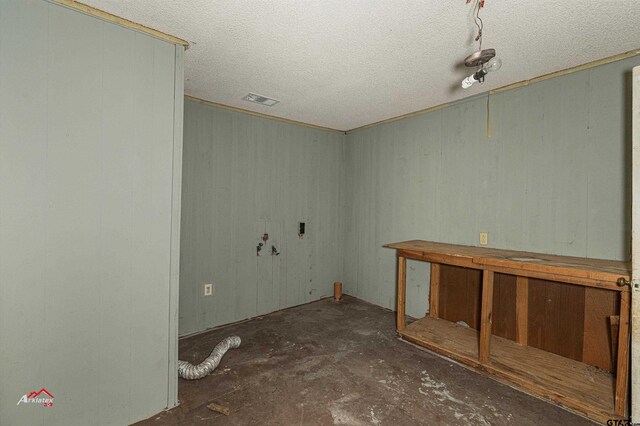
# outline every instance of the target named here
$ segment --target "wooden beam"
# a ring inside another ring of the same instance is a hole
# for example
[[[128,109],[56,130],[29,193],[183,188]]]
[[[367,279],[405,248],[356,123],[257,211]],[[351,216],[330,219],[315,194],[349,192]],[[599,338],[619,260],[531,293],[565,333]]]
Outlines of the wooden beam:
[[[479,348],[479,360],[481,364],[485,364],[489,362],[490,358],[490,350],[491,336],[492,320],[493,300],[494,278],[494,272],[489,270],[484,270],[483,274],[481,316]]]
[[[619,315],[615,316],[609,316],[609,324],[611,340],[611,345],[610,350],[612,361],[612,365],[611,369],[612,373],[616,374],[618,346],[619,328],[620,320]]]
[[[528,294],[529,278],[527,277],[517,276],[516,281],[516,342],[522,345],[526,346],[528,342]]]
[[[431,263],[430,283],[429,300],[429,316],[432,317],[437,318],[439,314],[439,300],[440,278],[440,264],[436,263]]]
[[[398,255],[398,266],[397,289],[397,330],[401,331],[405,329],[405,314],[406,292],[406,258]]]
[[[430,253],[426,252],[416,252],[403,250],[399,250],[399,253],[406,258],[432,263],[436,263],[481,270],[484,267],[473,262],[473,258],[451,255]]]
[[[520,276],[531,278],[535,278],[549,281],[553,281],[577,285],[587,287],[600,288],[619,292],[623,290],[614,281],[596,280],[588,278],[543,272],[494,266],[487,266],[485,268],[492,270],[497,273]]]
[[[624,417],[626,413],[627,400],[629,360],[629,326],[630,304],[630,292],[626,291],[621,293],[620,308],[618,346],[616,376],[615,409],[615,414]]]

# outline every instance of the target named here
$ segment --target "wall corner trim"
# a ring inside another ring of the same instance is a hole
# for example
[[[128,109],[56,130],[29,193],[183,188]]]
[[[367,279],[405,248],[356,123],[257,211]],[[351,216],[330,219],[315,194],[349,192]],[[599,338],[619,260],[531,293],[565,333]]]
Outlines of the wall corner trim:
[[[168,42],[171,43],[184,46],[185,50],[189,48],[189,42],[179,38],[140,24],[104,11],[74,0],[48,0],[54,3],[58,4],[98,18],[110,22],[135,30],[139,31]]]
[[[295,125],[310,128],[346,135],[348,131],[331,128],[321,126],[280,117],[244,109],[214,102],[188,95],[185,95],[185,99],[195,102],[219,108],[250,115],[271,120]]]
[[[569,68],[546,74],[536,77],[493,89],[454,101],[450,103],[445,103],[424,109],[379,121],[348,130],[344,133],[347,134],[379,125],[423,114],[445,108],[453,104],[486,94],[491,95],[505,91],[518,88],[553,78],[585,70],[613,62],[640,55],[640,49],[636,49],[630,51],[611,56]]]

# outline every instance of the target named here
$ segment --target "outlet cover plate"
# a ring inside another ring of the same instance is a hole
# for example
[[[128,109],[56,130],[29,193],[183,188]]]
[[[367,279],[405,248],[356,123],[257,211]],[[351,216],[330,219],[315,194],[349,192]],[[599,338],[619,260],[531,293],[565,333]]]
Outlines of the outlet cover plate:
[[[213,284],[205,284],[204,287],[204,296],[212,296],[213,294]]]
[[[480,245],[487,245],[488,243],[488,233],[486,232],[480,232],[479,237],[479,241]]]

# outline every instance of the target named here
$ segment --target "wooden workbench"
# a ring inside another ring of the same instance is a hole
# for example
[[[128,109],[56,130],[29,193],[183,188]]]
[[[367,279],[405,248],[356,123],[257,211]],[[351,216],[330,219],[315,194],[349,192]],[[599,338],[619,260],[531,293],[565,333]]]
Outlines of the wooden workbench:
[[[384,245],[397,250],[397,330],[404,339],[489,373],[531,392],[603,423],[612,418],[625,418],[627,405],[629,330],[629,287],[616,284],[619,278],[630,279],[630,264],[626,262],[570,257],[414,240]],[[428,315],[406,326],[405,320],[406,259],[431,262],[430,290]]]

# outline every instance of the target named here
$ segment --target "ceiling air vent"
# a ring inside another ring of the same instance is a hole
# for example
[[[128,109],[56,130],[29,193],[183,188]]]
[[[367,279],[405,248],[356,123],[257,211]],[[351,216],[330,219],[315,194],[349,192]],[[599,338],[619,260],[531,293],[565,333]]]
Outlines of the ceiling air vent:
[[[241,99],[267,106],[272,106],[280,102],[277,100],[260,95],[252,93],[250,93]]]

